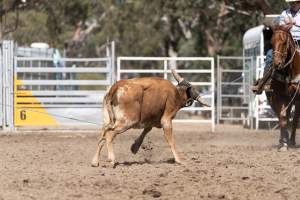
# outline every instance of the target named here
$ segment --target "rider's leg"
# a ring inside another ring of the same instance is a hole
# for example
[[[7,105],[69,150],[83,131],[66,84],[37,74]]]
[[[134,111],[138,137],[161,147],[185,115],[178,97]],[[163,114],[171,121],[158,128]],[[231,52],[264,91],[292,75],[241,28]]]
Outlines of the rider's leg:
[[[263,90],[264,86],[268,81],[271,74],[270,71],[270,69],[272,65],[272,53],[273,53],[272,49],[269,49],[266,55],[266,59],[264,67],[264,72],[263,77],[256,82],[251,88],[252,91],[257,94],[261,94]]]
[[[264,73],[270,68],[272,64],[273,55],[273,51],[274,50],[270,49],[267,51],[265,65]]]
[[[271,66],[272,68],[273,51],[272,49],[269,49],[266,55],[266,58],[264,72],[264,76],[268,76],[267,74],[270,70]],[[271,80],[271,78],[270,80],[269,76],[265,82],[265,87],[264,87],[266,91],[269,90],[265,88],[270,88]]]

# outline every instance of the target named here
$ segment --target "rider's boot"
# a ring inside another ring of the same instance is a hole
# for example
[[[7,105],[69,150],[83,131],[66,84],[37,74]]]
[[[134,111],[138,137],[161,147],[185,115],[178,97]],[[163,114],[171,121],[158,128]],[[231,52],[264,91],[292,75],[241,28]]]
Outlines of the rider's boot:
[[[257,95],[262,94],[263,88],[264,85],[260,82],[263,80],[259,79],[254,83],[255,84],[251,86],[251,91]]]
[[[270,78],[273,72],[273,69],[271,68],[269,68],[264,74],[262,78],[257,80],[253,86],[251,86],[251,90],[257,95],[262,94],[262,92],[265,88],[265,84],[270,82]]]

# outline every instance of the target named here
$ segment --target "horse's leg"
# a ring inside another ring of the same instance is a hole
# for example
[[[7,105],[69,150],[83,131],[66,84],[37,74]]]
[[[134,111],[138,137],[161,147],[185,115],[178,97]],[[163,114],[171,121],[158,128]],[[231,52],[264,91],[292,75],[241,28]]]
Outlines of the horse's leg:
[[[289,100],[284,97],[280,97],[282,96],[276,92],[279,91],[278,88],[272,93],[265,93],[267,94],[267,98],[273,110],[276,114],[278,118],[279,122],[280,132],[279,146],[279,150],[282,151],[287,150],[287,146],[289,137],[288,128],[287,130],[288,122],[288,116],[289,110],[286,109],[286,106],[288,101]],[[273,86],[273,88],[277,88],[275,87]]]
[[[291,109],[286,109],[287,104],[286,103],[282,103],[280,106],[279,118],[280,132],[279,149],[279,151],[286,151],[288,147],[289,137],[288,126],[288,122],[289,110]]]
[[[296,102],[295,105],[295,112],[293,117],[292,126],[292,130],[290,138],[290,144],[291,146],[295,146],[296,144],[296,139],[295,141],[296,134],[296,130],[298,125],[300,114],[300,102]]]

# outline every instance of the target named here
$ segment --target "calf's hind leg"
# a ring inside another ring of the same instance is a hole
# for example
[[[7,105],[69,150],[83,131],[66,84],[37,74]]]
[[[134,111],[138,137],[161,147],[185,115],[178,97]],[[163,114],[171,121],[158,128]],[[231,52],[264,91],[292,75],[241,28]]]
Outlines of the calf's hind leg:
[[[97,149],[95,154],[92,160],[91,165],[93,167],[98,167],[99,165],[100,154],[105,141],[105,134],[107,130],[107,128],[103,128],[101,132],[100,137],[98,141]]]
[[[108,131],[107,132],[105,135],[106,143],[107,145],[108,159],[111,163],[112,166],[114,167],[116,163],[115,157],[113,149],[113,140],[116,136],[117,135],[122,133],[126,131],[131,128],[132,125],[128,126],[129,125],[125,125],[122,123],[116,123],[113,129]]]
[[[115,155],[114,155],[112,142],[116,135],[124,132],[130,128],[131,127],[123,126],[120,124],[115,126],[111,130],[110,126],[109,128],[103,128],[99,139],[96,152],[93,158],[91,163],[92,167],[98,167],[99,165],[100,154],[104,144],[105,141],[107,145],[108,157],[108,158],[113,166],[115,165]]]

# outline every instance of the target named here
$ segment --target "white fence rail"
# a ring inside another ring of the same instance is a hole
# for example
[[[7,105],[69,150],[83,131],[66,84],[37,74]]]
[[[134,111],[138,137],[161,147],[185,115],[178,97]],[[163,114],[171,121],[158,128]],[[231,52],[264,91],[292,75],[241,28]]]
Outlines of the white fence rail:
[[[196,107],[193,105],[192,107],[186,108],[181,109],[181,111],[190,113],[197,113],[198,116],[197,119],[191,119],[191,117],[184,119],[174,119],[174,122],[180,122],[203,123],[210,123],[213,131],[214,131],[215,127],[215,104],[214,93],[215,89],[214,68],[214,59],[211,57],[118,57],[117,62],[117,80],[125,78],[130,78],[133,73],[135,77],[136,76],[142,76],[146,74],[148,76],[152,74],[158,75],[166,79],[171,79],[171,71],[168,67],[173,64],[177,65],[177,72],[182,74],[183,78],[184,76],[193,74],[194,76],[206,74],[207,79],[209,76],[209,81],[192,80],[192,82],[188,79],[193,86],[197,86],[201,88],[206,87],[208,90],[208,94],[203,95],[202,98],[210,103],[211,107],[207,108],[201,107]],[[131,62],[151,62],[156,61],[154,67],[150,69],[146,68],[141,69],[137,67],[128,67],[126,68],[124,63],[129,61]],[[209,116],[208,119],[199,119],[199,116],[204,112],[209,112]],[[189,62],[197,62],[197,64],[193,65]],[[207,62],[204,68],[203,62]],[[184,62],[189,64],[183,65]],[[182,65],[184,68],[178,67]],[[189,68],[189,65],[194,66]],[[181,65],[178,63],[181,62]]]
[[[142,76],[158,76],[170,80],[176,84],[171,74],[170,66],[176,67],[178,72],[200,91],[205,101],[209,103],[211,107],[200,107],[196,103],[191,106],[180,110],[173,122],[210,123],[213,131],[215,127],[215,111],[217,111],[217,123],[221,120],[240,121],[246,119],[251,121],[254,117],[256,129],[260,128],[260,123],[278,121],[275,117],[271,115],[272,111],[266,100],[265,94],[260,95],[253,98],[249,89],[252,81],[262,76],[264,59],[262,56],[255,59],[243,57],[218,57],[217,81],[215,83],[214,70],[215,65],[213,57],[117,57],[117,68],[114,67],[114,45],[107,49],[107,56],[102,58],[60,58],[60,66],[56,66],[54,58],[24,57],[14,56],[14,47],[12,41],[3,41],[0,52],[1,76],[0,86],[1,90],[0,95],[1,102],[0,109],[0,126],[5,130],[11,130],[15,127],[21,126],[52,125],[56,126],[63,125],[94,125],[102,123],[102,100],[107,88],[117,80]],[[248,63],[248,69],[236,68],[223,68],[221,62],[229,59]],[[223,99],[237,99],[241,103],[237,105],[225,105]],[[241,93],[229,93],[224,86],[229,88],[238,87],[243,88]],[[232,113],[245,111],[249,115],[243,116],[223,115],[228,111]],[[237,77],[239,81],[221,79],[229,74]],[[217,97],[217,107],[215,107],[215,93]],[[250,70],[256,69],[255,74]],[[257,60],[254,67],[253,60]],[[80,119],[75,121],[69,118]],[[217,90],[214,89],[217,82]],[[244,100],[247,104],[242,104]]]

